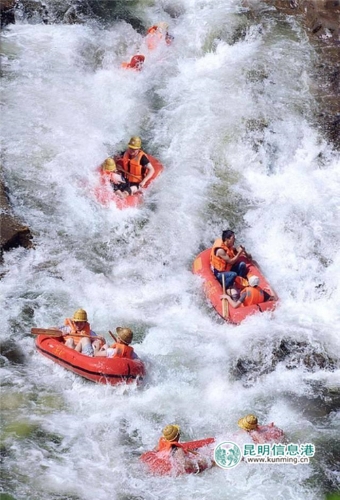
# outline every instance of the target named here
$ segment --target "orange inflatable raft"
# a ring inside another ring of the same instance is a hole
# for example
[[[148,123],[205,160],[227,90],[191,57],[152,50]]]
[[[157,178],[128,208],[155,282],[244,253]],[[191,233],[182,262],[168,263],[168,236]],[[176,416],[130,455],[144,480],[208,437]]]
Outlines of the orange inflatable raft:
[[[210,266],[210,258],[211,248],[208,248],[199,254],[194,261],[193,266],[193,273],[201,276],[204,281],[203,285],[205,294],[212,304],[215,309],[222,318],[232,323],[237,324],[241,323],[246,317],[255,313],[274,310],[277,304],[277,300],[273,300],[248,306],[241,305],[237,308],[232,307],[226,300],[222,301],[220,297],[223,293],[221,285],[212,272]],[[246,262],[247,266],[248,275],[254,275],[258,276],[260,280],[259,285],[262,289],[271,295],[277,296],[255,263],[244,258],[244,262]]]
[[[137,207],[143,203],[144,195],[142,191],[140,191],[123,199],[114,194],[113,188],[106,178],[101,167],[99,167],[98,170],[99,180],[99,184],[94,191],[95,196],[98,202],[105,206],[109,205],[109,203],[114,202],[119,209],[124,209],[130,207]],[[143,189],[148,188],[161,173],[164,169],[163,165],[155,158],[147,153],[147,157],[148,157],[155,170],[154,174],[148,181]],[[118,166],[122,168],[122,159],[119,157],[114,157],[115,161]]]
[[[123,62],[120,66],[124,69],[131,69],[137,71],[141,71],[143,67],[145,60],[145,56],[141,54],[136,54],[131,58],[130,62]]]
[[[198,455],[188,453],[188,456],[192,457],[185,466],[177,466],[175,458],[168,453],[163,451],[149,451],[141,455],[140,459],[148,468],[150,472],[156,475],[169,475],[192,474],[196,474],[213,466],[213,461],[209,459],[204,460],[196,458]],[[206,438],[204,439],[180,444],[185,451],[195,451],[203,448],[210,444],[214,443],[215,439],[213,438]]]
[[[43,335],[38,335],[36,339],[36,346],[39,352],[63,367],[91,381],[104,384],[115,385],[122,383],[130,384],[136,382],[137,384],[141,383],[145,374],[145,370],[144,365],[141,360],[137,359],[120,358],[90,357],[82,354],[64,345],[63,337],[51,337]]]

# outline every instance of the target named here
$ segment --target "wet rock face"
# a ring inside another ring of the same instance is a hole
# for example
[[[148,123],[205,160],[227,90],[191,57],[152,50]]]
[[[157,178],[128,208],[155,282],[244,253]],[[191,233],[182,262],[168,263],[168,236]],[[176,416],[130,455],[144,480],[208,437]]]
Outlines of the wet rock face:
[[[285,369],[294,369],[302,366],[305,370],[313,372],[319,369],[330,370],[334,370],[337,365],[336,360],[331,358],[321,347],[318,348],[305,342],[300,342],[289,339],[282,339],[279,345],[273,347],[271,357],[268,353],[261,350],[251,358],[241,358],[236,361],[231,371],[234,377],[243,381],[246,386],[252,385],[261,376],[269,373],[275,370],[279,363],[284,363]]]
[[[268,0],[267,3],[271,3],[273,5],[279,10],[288,14],[301,16],[302,21],[311,35],[315,35],[320,38],[336,41],[340,41],[340,0]]]
[[[319,55],[319,62],[315,68],[313,77],[317,84],[314,94],[319,104],[319,113],[316,117],[317,124],[325,133],[327,139],[333,143],[336,148],[340,150],[340,0],[266,0],[267,4],[272,5],[285,14],[297,16],[305,28],[310,40]]]
[[[0,225],[1,229],[0,236],[0,248],[1,256],[4,250],[5,251],[15,247],[22,246],[26,248],[31,248],[33,245],[31,240],[32,236],[28,227],[24,225],[13,215],[8,199],[5,187],[1,181],[0,183],[0,208],[1,212],[0,217]]]

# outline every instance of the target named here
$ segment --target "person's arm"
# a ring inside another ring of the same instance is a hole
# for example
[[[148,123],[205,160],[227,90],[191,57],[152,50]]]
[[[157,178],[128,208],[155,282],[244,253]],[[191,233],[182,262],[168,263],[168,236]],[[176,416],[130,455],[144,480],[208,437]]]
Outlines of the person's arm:
[[[271,290],[272,294],[272,295],[269,296],[272,297],[268,300],[278,300],[278,297],[275,291],[273,290]]]
[[[241,244],[239,248],[241,248],[242,249],[245,256],[246,257],[250,260],[252,260],[252,255],[246,251],[244,247]]]
[[[264,302],[277,300],[277,297],[273,296],[275,295],[270,295],[269,293],[264,290],[263,289],[264,295]]]
[[[139,186],[143,188],[147,182],[151,179],[155,172],[153,165],[149,162],[149,163],[145,165],[145,167],[147,170],[147,174],[144,178],[139,185]]]
[[[105,350],[97,350],[99,351],[94,351],[94,357],[107,357],[107,351]]]
[[[71,334],[71,330],[70,326],[66,325],[62,325],[64,326],[61,326],[57,328],[54,329],[59,330],[63,333],[63,336],[69,335]]]
[[[233,308],[237,308],[241,306],[245,299],[246,295],[246,293],[243,293],[241,292],[240,298],[236,301],[232,299],[229,295],[225,294],[221,295],[221,300],[223,299],[227,299],[229,303]]]
[[[244,254],[244,251],[242,247],[239,247],[235,256],[231,258],[228,255],[222,248],[220,248],[216,251],[216,255],[221,258],[226,262],[231,265],[235,264],[238,260],[241,255]]]
[[[101,344],[100,340],[96,339],[92,344],[94,351],[94,357],[106,357],[107,355],[107,348],[108,348],[107,344],[104,344],[101,348]]]

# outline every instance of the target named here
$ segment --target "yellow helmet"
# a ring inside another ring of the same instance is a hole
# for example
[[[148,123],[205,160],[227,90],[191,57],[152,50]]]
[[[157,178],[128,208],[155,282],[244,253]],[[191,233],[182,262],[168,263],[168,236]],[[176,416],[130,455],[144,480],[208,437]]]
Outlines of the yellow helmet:
[[[158,28],[163,31],[167,31],[168,27],[169,27],[167,23],[165,22],[159,22],[157,25]]]
[[[133,338],[133,333],[131,330],[131,329],[124,327],[117,327],[116,330],[118,337],[123,343],[127,345],[131,343]]]
[[[111,158],[107,158],[103,164],[103,170],[108,171],[116,171],[117,169],[115,161]]]
[[[85,310],[80,308],[76,311],[75,312],[73,316],[73,321],[76,322],[86,322],[88,321],[87,314]]]
[[[138,136],[132,136],[129,142],[128,147],[132,149],[140,149],[142,145],[142,142],[140,137]]]
[[[162,430],[163,436],[167,441],[174,441],[178,439],[180,434],[180,426],[176,425],[170,425],[172,424],[168,425]]]
[[[239,427],[247,431],[249,431],[253,430],[257,428],[258,422],[257,417],[251,414],[250,414],[246,416],[240,419],[239,418],[238,425]]]

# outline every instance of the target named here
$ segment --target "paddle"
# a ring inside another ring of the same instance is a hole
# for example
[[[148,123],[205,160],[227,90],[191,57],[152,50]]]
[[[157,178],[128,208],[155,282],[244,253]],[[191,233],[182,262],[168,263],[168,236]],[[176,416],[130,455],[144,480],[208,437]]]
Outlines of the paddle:
[[[118,171],[122,173],[127,174],[127,173],[124,169],[120,168],[117,168],[117,172]],[[134,177],[136,179],[140,179],[140,177],[133,174],[129,172],[128,175]]]
[[[31,334],[36,335],[43,335],[51,337],[59,337],[69,335],[75,337],[86,337],[90,338],[94,340],[99,339],[105,340],[103,337],[99,336],[95,336],[87,335],[79,333],[79,334],[74,333],[70,334],[62,332],[61,330],[49,328],[32,328],[31,330]]]
[[[140,182],[140,177],[136,175],[126,171],[126,170],[118,165],[117,166],[117,171],[122,173],[126,176],[128,175],[135,178],[136,179]],[[154,176],[155,176],[156,172],[154,172],[152,176],[147,182],[149,183]],[[142,189],[148,186],[142,186],[144,187],[140,187],[139,189]]]
[[[109,331],[109,333],[111,336],[115,341],[117,344],[118,340],[117,339],[111,331]]]
[[[222,299],[222,312],[223,318],[226,318],[228,316],[229,312],[229,304],[227,299]],[[222,287],[224,296],[226,294],[225,283],[225,276],[226,275],[222,274]]]
[[[64,335],[65,334],[61,331],[57,329],[37,328],[32,328],[31,330],[31,334],[36,335],[44,335],[52,337],[59,337]]]

